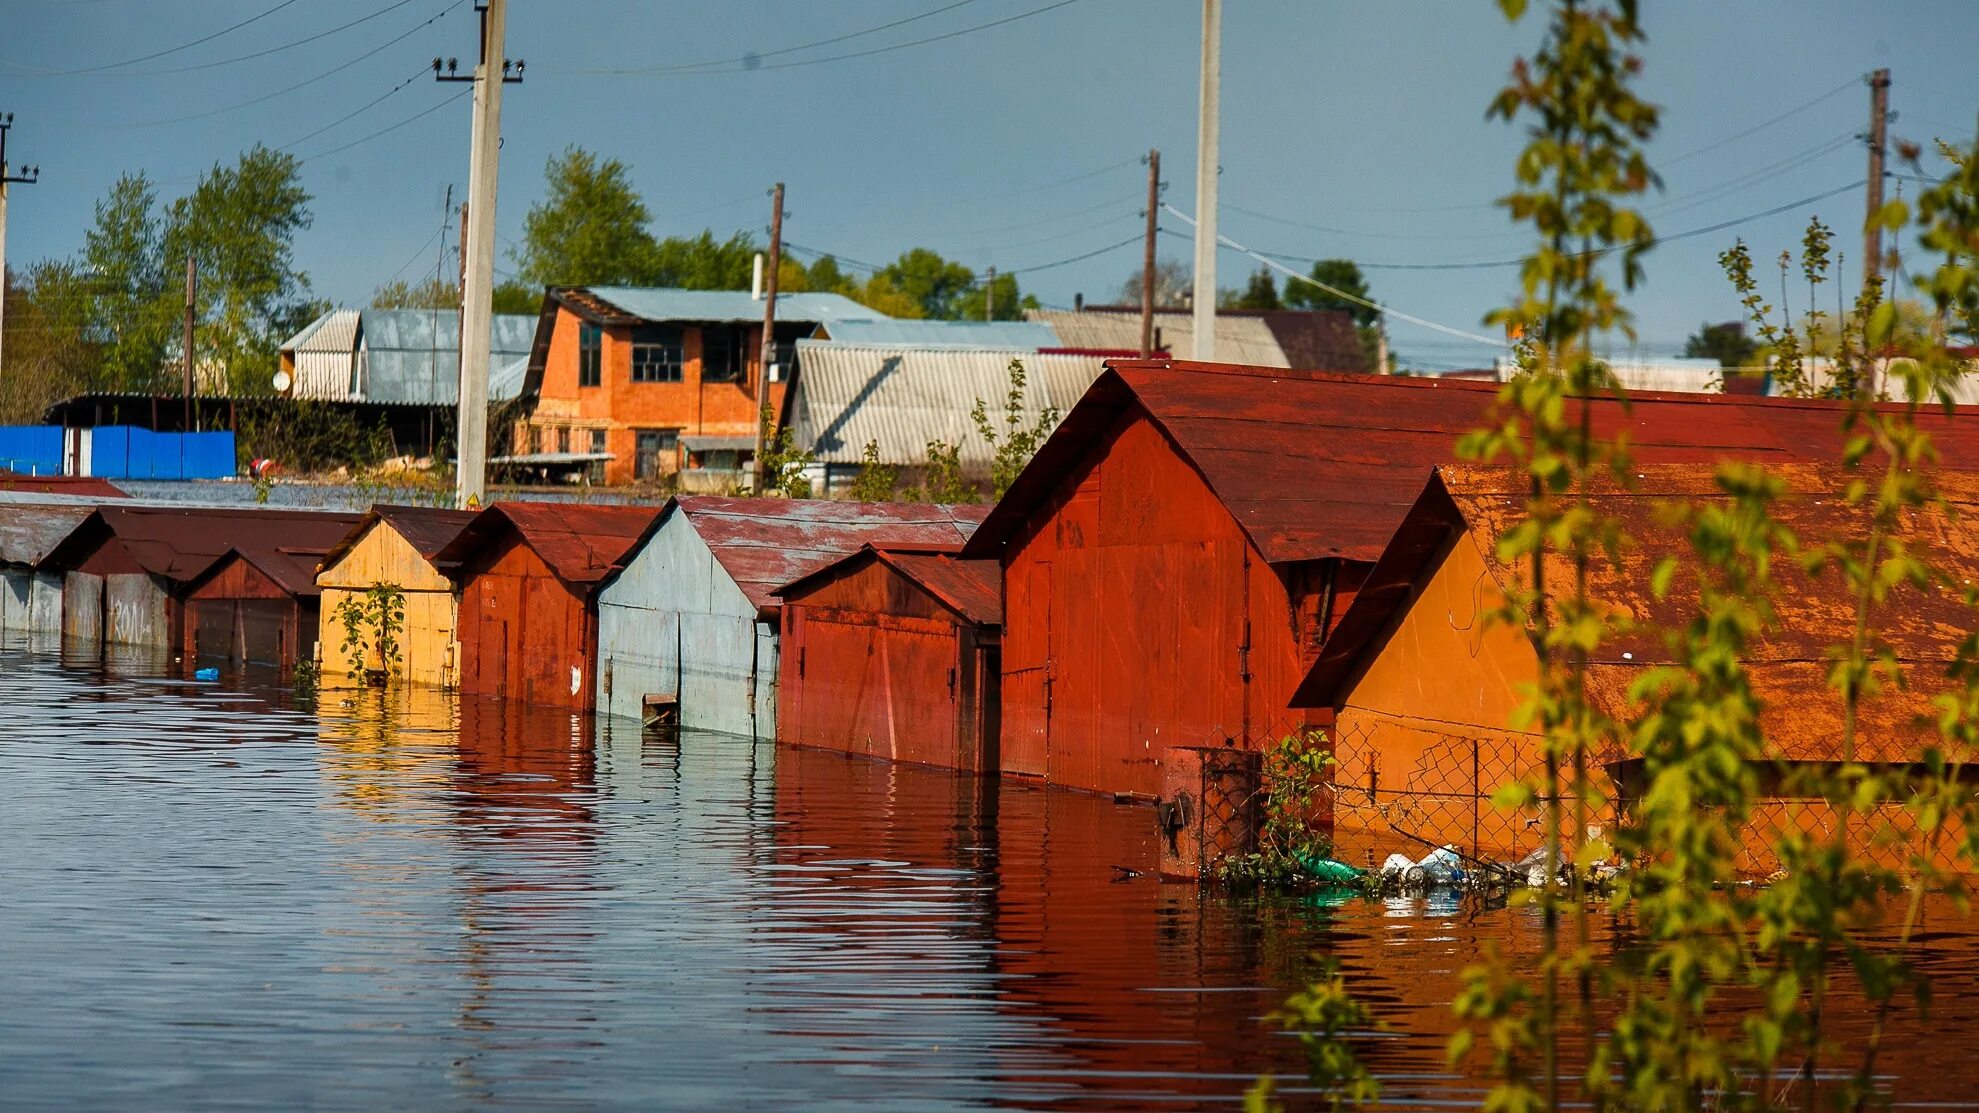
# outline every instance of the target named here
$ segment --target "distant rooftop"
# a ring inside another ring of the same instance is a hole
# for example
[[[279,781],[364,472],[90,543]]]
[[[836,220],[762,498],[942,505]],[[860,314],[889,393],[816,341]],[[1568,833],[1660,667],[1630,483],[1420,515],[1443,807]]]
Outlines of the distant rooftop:
[[[747,290],[693,290],[659,287],[592,286],[551,288],[550,295],[592,315],[606,318],[617,317],[620,321],[748,323],[763,320],[765,305]],[[885,315],[843,296],[831,293],[795,293],[779,295],[776,306],[777,320],[787,322],[820,323],[857,319],[864,320],[884,319]]]
[[[844,344],[867,347],[1032,350],[1060,347],[1059,337],[1050,324],[1040,321],[950,321],[883,319],[853,319],[827,322],[819,339]]]

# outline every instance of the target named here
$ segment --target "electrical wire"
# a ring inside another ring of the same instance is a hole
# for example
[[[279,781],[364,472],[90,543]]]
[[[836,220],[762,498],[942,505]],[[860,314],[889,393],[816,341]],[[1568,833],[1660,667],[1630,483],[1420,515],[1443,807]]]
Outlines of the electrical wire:
[[[289,150],[314,137],[332,129],[380,103],[430,72],[426,67],[422,68],[384,93],[356,109],[323,126],[305,135],[290,141],[276,148],[284,151]]]
[[[732,68],[708,68],[686,71],[687,75],[742,73],[802,67],[874,56],[948,40],[991,29],[1066,7],[1081,0],[1055,0],[1055,2],[999,19],[940,34],[879,47],[827,56],[768,64],[750,64],[746,61]]]
[[[411,4],[415,0],[394,0],[394,2],[355,19],[283,44],[228,58],[186,66],[163,69],[132,71],[111,76],[149,76],[172,75],[203,71],[277,54],[330,36],[380,17]]]
[[[1861,83],[1860,78],[1851,78],[1809,101],[1760,123],[1721,139],[1670,158],[1659,160],[1657,165],[1664,168],[1676,165],[1697,156],[1722,147],[1763,130],[1824,102]]]
[[[1033,228],[1075,218],[1110,209],[1123,209],[1128,206],[1134,206],[1136,212],[1143,211],[1138,207],[1144,203],[1144,198],[1137,195],[1125,199],[1112,198],[1087,208],[1022,223],[983,228],[969,229],[949,233],[950,236],[959,237],[996,234]]]
[[[1125,220],[1141,220],[1138,214],[1119,212],[1112,216],[1100,221],[1051,235],[1016,243],[998,245],[994,250],[999,251],[1017,250],[1046,243],[1054,242],[1106,228]]]
[[[415,114],[367,135],[336,147],[298,158],[298,163],[305,163],[346,150],[399,129],[452,104],[471,93],[472,89],[468,87],[460,90],[451,96]]]
[[[1136,234],[1118,242],[1077,255],[1042,264],[1005,270],[999,268],[999,274],[1021,275],[1035,273],[1080,262],[1106,254],[1126,246],[1143,242],[1143,235]]]
[[[116,62],[67,70],[46,70],[9,63],[9,66],[47,76],[66,76],[96,73],[153,60],[186,50],[213,40],[256,22],[294,4],[299,0],[281,0],[281,2],[246,19],[194,40],[145,55]]]
[[[552,68],[550,72],[592,75],[646,75],[694,71],[725,65],[750,65],[753,60],[790,54],[850,40],[923,20],[972,3],[977,0],[956,0],[943,6],[911,16],[852,32],[779,49],[699,62],[650,67],[571,69]]]
[[[419,32],[449,14],[466,0],[453,0],[447,6],[429,18],[387,41],[331,69],[285,87],[245,101],[202,112],[154,120],[101,126],[116,130],[157,126],[212,117],[265,102],[298,90],[348,69]]]
[[[1254,259],[1263,265],[1281,272],[1292,279],[1306,283],[1334,296],[1410,323],[1458,338],[1475,341],[1502,350],[1507,346],[1504,340],[1489,337],[1422,318],[1337,288],[1296,270],[1219,234],[1217,238],[1219,243]],[[1196,224],[1195,219],[1164,201],[1162,208],[1194,228]]]

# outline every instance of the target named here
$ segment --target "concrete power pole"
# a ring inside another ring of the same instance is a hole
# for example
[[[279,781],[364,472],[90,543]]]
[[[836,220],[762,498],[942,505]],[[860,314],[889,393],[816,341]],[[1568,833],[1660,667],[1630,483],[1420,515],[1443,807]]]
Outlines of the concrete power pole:
[[[1866,213],[1871,222],[1865,229],[1864,256],[1864,284],[1867,289],[1872,283],[1880,290],[1883,260],[1880,226],[1872,221],[1884,202],[1883,184],[1887,144],[1888,96],[1891,72],[1887,69],[1877,69],[1868,79],[1871,91],[1871,115],[1868,136],[1868,173],[1866,181]]]
[[[987,270],[987,278],[985,288],[985,322],[994,321],[995,287],[997,272],[995,266],[989,266]]]
[[[1215,359],[1216,287],[1218,176],[1221,0],[1203,0],[1202,50],[1195,235],[1193,315],[1195,359],[1205,361]]]
[[[1160,152],[1151,148],[1147,158],[1149,168],[1148,191],[1145,216],[1146,224],[1142,278],[1141,305],[1140,354],[1143,359],[1151,358],[1153,353],[1153,318],[1155,305],[1157,216],[1160,193]]]
[[[775,351],[774,333],[784,203],[784,183],[778,181],[772,191],[773,206],[764,290],[765,307],[757,390],[755,400],[759,408],[755,440],[753,489],[757,496],[768,495],[763,462],[768,449],[770,377]]]
[[[195,331],[197,276],[196,258],[188,256],[186,266],[183,322],[184,406],[182,432],[194,431],[194,396],[196,392]]]
[[[477,507],[485,500],[487,417],[491,348],[494,238],[502,85],[522,80],[523,63],[510,61],[504,54],[507,0],[486,0],[481,9],[480,59],[470,77],[457,76],[455,63],[450,59],[443,74],[439,58],[433,64],[438,81],[473,81],[473,118],[471,135],[468,228],[462,245],[465,267],[463,290],[457,422],[457,504],[463,508]]]
[[[20,174],[13,174],[6,157],[6,139],[14,118],[12,112],[0,114],[0,340],[4,340],[5,273],[5,244],[7,209],[7,191],[10,183],[31,184],[38,180],[39,166],[23,167]],[[4,373],[4,362],[0,362],[0,373]]]

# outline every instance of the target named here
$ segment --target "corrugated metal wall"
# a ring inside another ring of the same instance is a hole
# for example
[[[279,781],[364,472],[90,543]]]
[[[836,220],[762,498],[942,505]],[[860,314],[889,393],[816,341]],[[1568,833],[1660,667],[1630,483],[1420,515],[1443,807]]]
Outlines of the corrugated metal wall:
[[[682,726],[769,738],[775,733],[777,642],[775,631],[755,620],[755,609],[683,515],[675,512],[599,596],[599,707],[612,714],[639,717],[646,694],[677,698]]]
[[[62,577],[58,574],[37,573],[29,569],[8,569],[0,575],[0,630],[44,636],[59,636],[61,632]]]
[[[402,679],[421,684],[450,687],[456,683],[460,649],[457,638],[458,602],[452,582],[436,570],[409,542],[386,522],[372,526],[341,560],[317,575],[322,592],[319,623],[322,670],[325,676],[351,676],[353,663],[342,648],[346,631],[336,613],[343,601],[384,583],[395,585],[404,592],[405,615],[397,666]],[[382,667],[373,654],[366,667]]]
[[[500,696],[511,700],[589,710],[596,690],[592,674],[592,639],[596,632],[584,599],[570,592],[529,547],[511,539],[489,554],[488,563],[464,578],[460,604],[461,690],[466,693]]]
[[[230,431],[187,433],[159,433],[133,426],[100,426],[88,431],[89,474],[107,478],[178,480],[228,478],[237,473],[234,434]]]
[[[31,475],[63,474],[64,431],[60,426],[33,425],[29,426],[0,426],[0,469]]]

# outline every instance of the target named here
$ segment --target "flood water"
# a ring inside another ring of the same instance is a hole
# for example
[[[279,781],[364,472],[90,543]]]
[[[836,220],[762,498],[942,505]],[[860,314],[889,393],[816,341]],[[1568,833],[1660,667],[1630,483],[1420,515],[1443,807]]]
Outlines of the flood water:
[[[127,658],[108,669],[0,647],[0,1106],[27,1109],[1112,1109],[1232,1107],[1259,1071],[1298,1072],[1298,1049],[1262,1019],[1310,971],[1316,951],[1336,956],[1387,1026],[1360,1042],[1395,1108],[1476,1106],[1481,1086],[1443,1066],[1457,974],[1485,942],[1530,952],[1536,932],[1520,912],[1463,910],[1452,900],[1255,905],[1122,873],[1154,860],[1151,811],[1080,794],[1032,790],[717,736],[666,738],[550,713],[431,694],[324,693],[314,711],[250,677],[199,686],[161,678],[162,662]],[[1939,1001],[1928,1024],[1906,1015],[1889,1066],[1903,1102],[1971,1102],[1969,1048],[1979,1027],[1979,950],[1968,923],[1936,912],[1927,938]]]

